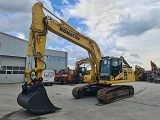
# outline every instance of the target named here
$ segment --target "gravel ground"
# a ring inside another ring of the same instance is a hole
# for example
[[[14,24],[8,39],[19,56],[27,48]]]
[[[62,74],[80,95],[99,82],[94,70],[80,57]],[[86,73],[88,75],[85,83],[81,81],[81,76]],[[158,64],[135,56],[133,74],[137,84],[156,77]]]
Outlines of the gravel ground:
[[[87,119],[94,120],[159,120],[160,112],[160,84],[149,83],[145,82],[132,82],[130,83],[124,83],[129,85],[133,85],[135,90],[135,94],[133,97],[122,100],[109,104],[100,106],[96,105],[98,102],[96,98],[97,97],[93,97],[81,99],[74,99],[72,95],[72,89],[76,86],[82,85],[80,84],[72,86],[70,85],[61,85],[55,84],[52,86],[45,86],[48,96],[50,100],[55,106],[60,107],[63,109],[54,113],[53,113],[42,115],[35,115],[30,113],[26,110],[17,104],[17,97],[19,93],[20,93],[22,89],[21,88],[22,83],[14,84],[0,84],[0,120],[89,120]]]

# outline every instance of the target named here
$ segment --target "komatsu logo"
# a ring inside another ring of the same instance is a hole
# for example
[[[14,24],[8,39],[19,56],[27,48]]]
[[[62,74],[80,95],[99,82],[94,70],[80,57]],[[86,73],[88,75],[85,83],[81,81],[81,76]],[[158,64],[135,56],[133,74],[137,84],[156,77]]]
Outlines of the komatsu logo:
[[[80,40],[80,37],[76,35],[62,27],[61,26],[59,30],[68,35],[72,37],[77,40]]]

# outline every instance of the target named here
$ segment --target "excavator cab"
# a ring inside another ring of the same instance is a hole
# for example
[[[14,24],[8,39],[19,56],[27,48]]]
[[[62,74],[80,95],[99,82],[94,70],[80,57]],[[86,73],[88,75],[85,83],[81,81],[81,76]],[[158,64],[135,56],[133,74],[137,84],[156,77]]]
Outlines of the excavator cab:
[[[103,80],[110,80],[110,76],[113,76],[115,80],[115,78],[121,71],[122,73],[122,59],[120,58],[113,58],[107,57],[109,58],[102,59],[100,62],[100,79]]]
[[[44,114],[54,112],[57,110],[59,110],[62,108],[55,107],[51,102],[49,99],[43,84],[42,82],[38,82],[31,86],[25,85],[27,84],[22,85],[22,92],[18,95],[17,100],[18,104],[23,107],[27,109],[29,111],[36,114]]]
[[[123,57],[117,58],[119,57],[106,57],[100,60],[100,73],[99,71],[100,81],[102,81],[104,83],[108,82],[106,83],[110,84],[113,80],[114,83],[122,82],[126,82],[126,81],[130,82],[134,81],[135,77],[134,72],[131,66],[127,63]]]

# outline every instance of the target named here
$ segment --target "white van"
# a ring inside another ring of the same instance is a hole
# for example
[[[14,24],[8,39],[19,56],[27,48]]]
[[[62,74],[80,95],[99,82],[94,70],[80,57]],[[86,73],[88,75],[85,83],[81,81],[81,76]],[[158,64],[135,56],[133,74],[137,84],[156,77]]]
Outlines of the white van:
[[[55,76],[55,72],[52,70],[44,70],[42,74],[43,81],[44,85],[53,85]]]

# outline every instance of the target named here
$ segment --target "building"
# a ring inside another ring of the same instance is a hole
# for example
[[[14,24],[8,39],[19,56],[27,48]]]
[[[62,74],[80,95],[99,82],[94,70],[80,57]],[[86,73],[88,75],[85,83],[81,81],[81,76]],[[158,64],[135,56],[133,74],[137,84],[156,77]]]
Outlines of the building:
[[[28,60],[26,56],[28,45],[28,41],[22,39],[0,32],[0,83],[11,83],[24,82],[25,78],[24,75],[24,71],[26,67],[28,64]],[[47,67],[46,69],[58,70],[63,69],[67,69],[67,56],[68,56],[67,52],[53,50],[49,50],[47,49],[45,53],[44,62],[46,63]]]

